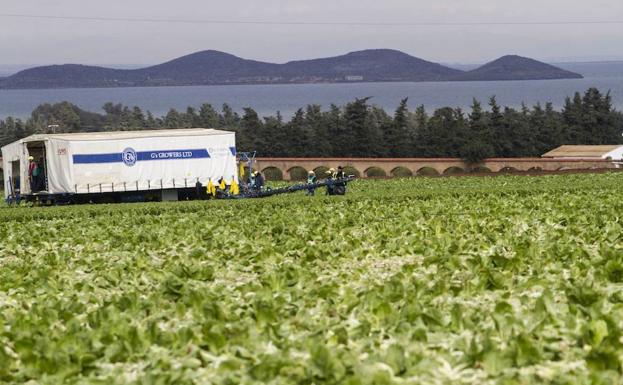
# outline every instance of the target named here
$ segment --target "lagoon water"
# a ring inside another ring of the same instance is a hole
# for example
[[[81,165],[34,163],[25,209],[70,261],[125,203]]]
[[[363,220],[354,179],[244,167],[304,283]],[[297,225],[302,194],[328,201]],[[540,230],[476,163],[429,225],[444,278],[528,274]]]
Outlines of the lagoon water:
[[[485,105],[491,95],[495,95],[499,104],[519,108],[522,102],[530,106],[537,102],[552,102],[557,109],[562,106],[566,96],[572,96],[576,91],[583,92],[590,87],[596,87],[603,92],[610,91],[615,108],[623,111],[623,62],[608,63],[588,63],[568,64],[565,68],[584,74],[584,79],[533,81],[454,82],[317,84],[283,85],[197,86],[175,87],[68,89],[24,90],[0,90],[0,119],[10,116],[27,118],[33,109],[40,104],[67,101],[74,103],[84,109],[102,113],[102,106],[107,102],[121,103],[130,106],[137,106],[150,111],[156,116],[165,115],[170,108],[184,110],[189,106],[197,107],[204,103],[211,103],[217,110],[226,102],[239,113],[244,107],[252,107],[262,116],[274,115],[278,110],[287,118],[298,109],[312,103],[319,104],[326,110],[331,103],[343,105],[359,97],[372,97],[370,102],[384,108],[391,114],[402,99],[408,96],[410,108],[423,104],[430,113],[436,108],[448,106],[468,109],[474,97]]]

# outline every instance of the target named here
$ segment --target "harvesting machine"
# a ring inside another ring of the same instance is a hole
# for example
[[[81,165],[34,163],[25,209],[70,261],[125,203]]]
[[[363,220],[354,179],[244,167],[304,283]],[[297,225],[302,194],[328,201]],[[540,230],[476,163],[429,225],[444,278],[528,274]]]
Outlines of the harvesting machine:
[[[233,199],[260,198],[283,194],[293,193],[295,192],[313,189],[314,190],[322,187],[333,186],[333,195],[345,195],[346,191],[346,184],[356,179],[354,175],[350,175],[342,178],[328,179],[312,183],[301,183],[279,188],[272,188],[258,189],[254,188],[253,183],[249,181],[241,181],[241,189],[240,194],[234,195],[222,190],[217,190],[216,198],[221,199]],[[238,154],[238,162],[244,170],[244,175],[252,175],[253,171],[252,167],[256,153],[254,152],[242,152]]]

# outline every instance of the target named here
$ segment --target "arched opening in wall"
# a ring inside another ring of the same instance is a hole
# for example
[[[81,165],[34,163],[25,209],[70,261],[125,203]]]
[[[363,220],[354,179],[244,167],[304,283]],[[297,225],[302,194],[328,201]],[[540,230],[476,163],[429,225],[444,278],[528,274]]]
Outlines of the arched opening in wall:
[[[279,168],[270,166],[272,167],[267,167],[261,171],[267,181],[279,181],[283,180],[283,174],[281,170]]]
[[[528,169],[528,172],[541,172],[543,171],[542,167],[536,166],[534,167],[532,167]]]
[[[464,169],[460,167],[454,166],[448,168],[442,173],[445,175],[454,175],[461,174],[465,173]]]
[[[362,175],[361,174],[358,170],[351,166],[345,166],[344,168],[343,166],[343,171],[346,176],[348,176],[352,175],[358,178]]]
[[[317,178],[323,178],[326,176],[326,172],[330,169],[328,167],[324,166],[320,166],[313,169],[313,170]]]
[[[519,171],[515,168],[510,166],[505,166],[499,170],[499,173],[515,173]]]
[[[387,175],[385,171],[378,167],[374,166],[369,168],[364,171],[366,177],[371,178],[375,178],[386,177]]]
[[[395,168],[390,172],[390,173],[392,177],[401,178],[409,177],[413,176],[413,175],[412,171],[405,167],[400,166]]]
[[[440,174],[439,173],[435,168],[427,166],[420,168],[416,173],[417,175],[422,176],[437,176]]]
[[[488,173],[492,173],[492,170],[485,166],[478,166],[471,169],[472,174],[473,173],[477,173],[481,174]]]
[[[290,176],[290,180],[297,181],[302,181],[307,179],[307,171],[305,168],[298,166],[294,166],[288,170],[289,176]]]

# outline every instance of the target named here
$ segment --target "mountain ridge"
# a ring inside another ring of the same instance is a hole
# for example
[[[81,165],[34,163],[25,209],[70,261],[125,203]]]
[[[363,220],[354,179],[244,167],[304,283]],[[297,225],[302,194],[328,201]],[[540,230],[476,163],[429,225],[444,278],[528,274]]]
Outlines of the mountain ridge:
[[[111,87],[183,86],[190,85],[329,83],[402,81],[407,82],[491,80],[527,80],[581,78],[582,76],[536,60],[515,55],[506,55],[470,71],[463,71],[419,58],[397,50],[385,49],[371,49],[351,52],[344,55],[306,60],[296,60],[279,64],[246,59],[224,52],[213,50],[198,51],[156,65],[134,69],[122,69],[76,64],[67,64],[33,67],[0,79],[0,89],[72,88]]]

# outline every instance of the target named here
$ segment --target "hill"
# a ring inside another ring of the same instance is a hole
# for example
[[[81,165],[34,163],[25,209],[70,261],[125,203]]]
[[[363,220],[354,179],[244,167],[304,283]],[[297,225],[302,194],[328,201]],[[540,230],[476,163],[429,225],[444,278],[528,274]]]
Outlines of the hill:
[[[456,80],[469,80],[480,81],[484,80],[488,81],[495,80],[537,80],[582,78],[582,75],[572,72],[532,59],[515,55],[507,55],[486,64],[473,70],[468,71],[456,78]]]
[[[305,81],[312,81],[316,80],[338,82],[345,81],[349,79],[365,81],[434,81],[445,80],[450,77],[460,75],[462,71],[450,68],[414,57],[400,51],[385,49],[377,49],[353,52],[340,56],[327,58],[289,62],[283,65],[284,73],[291,79],[299,79]]]
[[[321,83],[403,81],[496,80],[554,79],[582,77],[577,74],[531,59],[514,56],[506,56],[472,71],[465,71],[451,68],[415,57],[399,51],[386,49],[376,49],[353,52],[335,57],[287,62],[284,65],[245,59],[227,53],[211,50],[194,53],[154,66],[137,69],[118,69],[72,64],[44,66],[24,70],[0,80],[0,89],[36,88],[124,87],[247,84]]]
[[[194,85],[227,84],[270,83],[277,80],[279,65],[275,64],[244,59],[227,53],[211,50],[194,53],[178,58],[162,64],[132,71],[137,85],[155,85],[160,86],[165,85]]]
[[[0,81],[0,88],[6,88],[15,89],[22,88],[26,89],[37,88],[58,88],[87,87],[110,87],[132,85],[131,77],[128,70],[113,69],[101,67],[72,64],[66,64],[62,65],[56,65],[37,67],[21,71],[14,75],[7,77]]]

